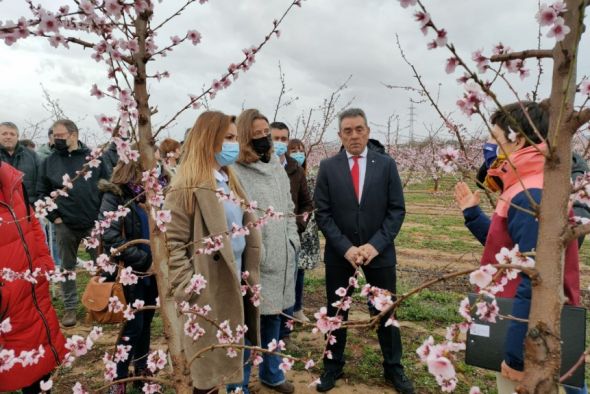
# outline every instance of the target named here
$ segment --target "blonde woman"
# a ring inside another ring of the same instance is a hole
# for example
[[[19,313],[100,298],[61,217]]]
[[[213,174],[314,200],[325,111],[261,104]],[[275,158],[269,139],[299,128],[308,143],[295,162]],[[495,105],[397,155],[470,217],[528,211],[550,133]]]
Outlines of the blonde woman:
[[[288,214],[294,212],[294,205],[292,201],[288,176],[273,151],[270,136],[269,122],[258,110],[250,109],[242,112],[237,121],[238,138],[240,145],[240,155],[235,170],[248,196],[262,208],[273,207],[276,211]],[[296,262],[295,257],[300,244],[296,223],[292,216],[281,220],[272,220],[262,227],[262,240],[264,252],[260,268],[260,280],[262,289],[261,318],[261,340],[264,347],[274,340],[279,341],[281,323],[280,312],[295,305],[295,280]],[[279,368],[281,361],[280,357],[266,354],[259,368],[259,377],[261,382],[275,391],[289,394],[295,390],[293,384],[286,380],[284,373]]]
[[[211,310],[206,316],[220,324],[227,320],[234,331],[237,325],[247,324],[246,342],[259,346],[259,311],[249,300],[249,294],[243,297],[240,289],[242,272],[247,271],[251,274],[248,280],[251,285],[258,285],[261,241],[259,230],[251,228],[248,236],[224,237],[222,249],[212,254],[195,254],[195,249],[201,247],[203,238],[228,231],[235,224],[239,226],[255,221],[256,217],[230,201],[220,201],[214,190],[221,188],[227,193],[231,192],[245,200],[245,193],[230,166],[237,159],[239,148],[234,118],[220,112],[208,111],[200,115],[184,142],[181,161],[166,198],[165,208],[171,210],[172,220],[166,232],[169,250],[169,290],[178,302],[185,301],[202,306],[210,305]],[[246,393],[250,366],[244,367],[242,357],[228,358],[226,349],[218,349],[205,353],[189,365],[195,393],[216,393],[218,385],[223,382],[240,386]],[[188,316],[181,316],[182,321],[177,324],[186,355],[189,360],[203,348],[219,342],[216,336],[217,328],[202,318],[196,322],[207,332],[196,341],[184,334],[183,328]],[[207,282],[206,288],[198,294],[187,294],[185,290],[194,274],[201,274]],[[244,359],[250,357],[244,353]]]

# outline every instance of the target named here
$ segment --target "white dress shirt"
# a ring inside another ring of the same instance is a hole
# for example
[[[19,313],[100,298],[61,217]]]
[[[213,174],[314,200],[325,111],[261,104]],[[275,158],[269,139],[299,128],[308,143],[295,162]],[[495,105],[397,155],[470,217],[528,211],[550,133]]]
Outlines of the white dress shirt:
[[[367,155],[368,149],[367,146],[359,156],[358,162],[359,168],[359,197],[358,195],[359,203],[361,202],[365,178],[367,165]],[[354,163],[353,155],[346,151],[347,156],[349,165],[349,169],[352,170]]]

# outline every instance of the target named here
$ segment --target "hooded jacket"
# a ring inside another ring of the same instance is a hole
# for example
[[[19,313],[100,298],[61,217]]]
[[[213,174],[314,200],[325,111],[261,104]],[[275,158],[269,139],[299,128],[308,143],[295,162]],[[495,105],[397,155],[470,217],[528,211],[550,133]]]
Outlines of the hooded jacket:
[[[0,147],[0,159],[20,171],[24,174],[22,181],[24,185],[27,194],[28,202],[32,205],[36,200],[36,186],[38,178],[39,168],[41,161],[36,153],[17,142],[16,148],[11,156],[3,147]]]
[[[262,258],[260,265],[260,282],[262,290],[261,314],[266,315],[280,314],[284,310],[294,305],[296,261],[295,257],[300,247],[300,242],[294,217],[286,217],[278,220],[272,219],[261,228],[263,249]],[[269,163],[264,163],[260,161],[248,164],[235,164],[234,169],[250,201],[256,201],[259,207],[263,209],[273,207],[275,211],[287,214],[294,212],[294,205],[291,197],[289,180],[276,155],[272,154]],[[262,216],[261,211],[256,211],[258,217]]]
[[[8,333],[0,333],[0,349],[12,350],[18,357],[23,351],[40,350],[45,353],[38,363],[24,367],[19,363],[7,370],[0,373],[0,392],[11,391],[29,386],[51,372],[63,359],[66,353],[65,340],[60,330],[57,315],[52,306],[49,291],[49,283],[44,275],[39,275],[35,284],[19,279],[12,281],[3,281],[0,277],[0,323],[9,317],[12,328]],[[22,273],[27,270],[34,271],[39,268],[43,272],[54,269],[54,264],[50,256],[42,228],[25,201],[22,189],[22,174],[6,163],[0,163],[0,217],[4,223],[0,226],[0,270],[7,269]]]
[[[96,168],[91,168],[92,174],[88,179],[80,178],[73,183],[73,188],[67,191],[68,197],[59,196],[56,200],[58,208],[48,213],[48,219],[53,222],[57,217],[61,218],[68,228],[75,230],[86,230],[92,228],[97,217],[101,201],[98,186],[98,180],[107,178],[103,162]],[[79,141],[79,148],[71,152],[55,151],[41,164],[37,188],[37,198],[42,199],[49,197],[52,191],[63,188],[63,176],[67,173],[72,180],[86,162],[86,158],[91,152],[87,146]]]
[[[54,152],[54,150],[53,146],[48,143],[44,144],[42,144],[37,150],[36,152],[42,162],[44,160],[50,155]]]
[[[500,167],[488,170],[489,175],[500,177],[504,187],[491,220],[484,214],[479,206],[466,209],[464,213],[466,226],[472,231],[485,246],[481,262],[482,265],[496,263],[495,255],[504,247],[511,249],[517,244],[521,253],[528,252],[536,248],[539,224],[535,217],[525,211],[534,211],[533,205],[529,198],[529,194],[537,205],[541,203],[545,157],[539,150],[546,149],[545,144],[521,149],[510,156],[515,169],[507,161]],[[532,291],[530,278],[522,272],[518,278],[508,283],[503,292],[495,294],[500,297],[514,297],[512,315],[518,318],[528,319]],[[580,305],[579,264],[577,240],[568,243],[565,254],[564,279],[564,291],[568,304]],[[525,323],[510,321],[505,347],[505,360],[508,366],[517,370],[523,370],[524,366],[523,348],[527,327]]]

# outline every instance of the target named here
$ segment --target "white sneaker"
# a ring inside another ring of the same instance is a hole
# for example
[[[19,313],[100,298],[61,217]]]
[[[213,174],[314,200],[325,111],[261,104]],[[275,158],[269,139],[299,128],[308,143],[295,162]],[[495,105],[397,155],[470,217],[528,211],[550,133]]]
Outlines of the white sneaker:
[[[311,321],[310,320],[310,319],[306,317],[302,310],[301,310],[294,312],[293,317],[298,320],[306,323]]]

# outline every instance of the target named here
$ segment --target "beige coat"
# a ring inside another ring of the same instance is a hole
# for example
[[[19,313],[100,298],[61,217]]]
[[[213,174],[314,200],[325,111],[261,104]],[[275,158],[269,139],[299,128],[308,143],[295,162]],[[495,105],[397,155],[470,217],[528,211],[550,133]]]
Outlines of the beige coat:
[[[228,230],[224,209],[213,191],[197,189],[193,193],[195,212],[190,216],[180,197],[181,193],[172,191],[166,196],[165,209],[171,210],[172,220],[167,226],[166,235],[170,251],[168,264],[169,272],[167,287],[167,295],[172,295],[177,302],[188,300],[191,305],[210,306],[212,311],[206,316],[218,323],[229,320],[232,332],[238,324],[246,324],[248,328],[246,336],[253,345],[260,345],[259,311],[249,300],[250,293],[242,297],[231,245],[231,239],[225,238],[223,249],[211,255],[194,255],[194,250],[203,246],[199,243],[188,248],[183,248],[187,243],[199,240],[211,234],[217,234]],[[205,353],[190,365],[191,377],[195,388],[202,389],[209,389],[221,383],[241,383],[243,379],[243,354],[238,350],[238,357],[230,358],[226,355],[226,349],[216,349]],[[184,334],[183,327],[187,319],[184,315],[179,314],[175,317],[182,320],[171,326],[179,327],[181,340],[186,357],[190,361],[195,353],[208,346],[219,343],[216,337],[217,328],[203,319],[196,320],[206,332],[204,336],[195,341]],[[259,284],[259,276],[261,237],[259,230],[252,229],[246,239],[246,247],[242,256],[243,269],[250,272],[249,284]],[[207,286],[200,294],[189,297],[184,290],[195,273],[201,273],[207,281]],[[256,220],[254,215],[246,212],[244,216],[244,224]]]

